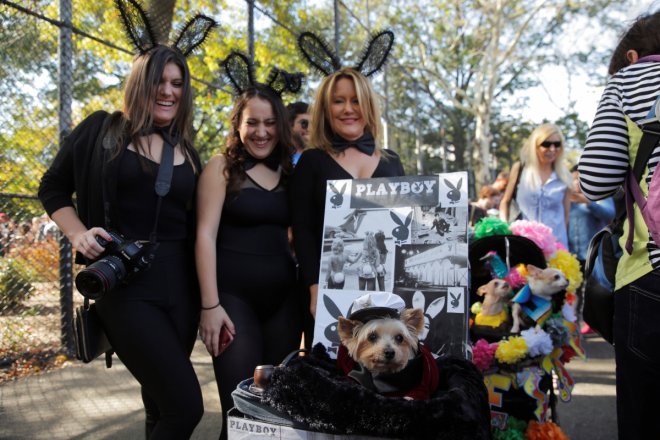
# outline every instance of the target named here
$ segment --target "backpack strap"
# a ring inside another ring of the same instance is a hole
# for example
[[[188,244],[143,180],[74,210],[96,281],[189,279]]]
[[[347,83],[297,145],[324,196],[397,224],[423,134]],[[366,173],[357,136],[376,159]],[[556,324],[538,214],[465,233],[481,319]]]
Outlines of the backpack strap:
[[[634,164],[631,170],[629,167],[624,187],[625,187],[625,196],[626,216],[628,220],[628,233],[625,248],[629,255],[632,253],[632,243],[634,231],[634,211],[633,202],[636,202],[640,208],[645,204],[646,200],[639,185],[653,150],[660,140],[660,121],[655,121],[641,126],[642,134]]]
[[[520,166],[517,174],[513,192],[511,198],[511,200],[515,200],[517,196],[518,184],[519,186],[520,178],[521,176],[524,168],[524,164],[520,161]]]

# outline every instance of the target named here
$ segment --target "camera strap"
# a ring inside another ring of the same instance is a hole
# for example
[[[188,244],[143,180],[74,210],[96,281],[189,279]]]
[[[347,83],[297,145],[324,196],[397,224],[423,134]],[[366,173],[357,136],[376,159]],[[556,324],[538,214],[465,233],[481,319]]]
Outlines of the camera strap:
[[[179,139],[175,136],[171,136],[165,129],[155,129],[156,132],[160,134],[163,139],[163,146],[160,164],[155,184],[155,191],[158,197],[154,227],[150,235],[150,243],[156,243],[157,228],[162,201],[163,197],[169,193],[173,173],[174,153],[174,149]]]

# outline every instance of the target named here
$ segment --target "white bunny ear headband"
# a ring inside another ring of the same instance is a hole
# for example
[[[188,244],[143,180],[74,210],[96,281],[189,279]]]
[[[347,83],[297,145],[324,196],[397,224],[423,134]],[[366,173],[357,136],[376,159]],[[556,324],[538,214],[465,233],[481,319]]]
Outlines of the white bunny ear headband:
[[[151,24],[147,15],[142,7],[137,0],[115,0],[115,4],[120,13],[127,35],[139,54],[145,54],[159,44],[156,38]],[[171,47],[179,51],[184,57],[188,56],[205,41],[212,29],[217,26],[216,21],[209,17],[201,14],[197,14],[189,20],[179,32],[177,37]]]
[[[311,32],[303,32],[298,38],[298,46],[304,58],[310,65],[321,73],[326,76],[341,69],[342,65],[341,60],[334,53],[323,39]],[[375,33],[365,47],[360,62],[353,68],[367,77],[368,77],[380,70],[385,63],[391,51],[394,41],[394,32],[387,30]]]
[[[267,87],[274,91],[278,96],[285,92],[296,93],[301,89],[303,77],[302,72],[290,73],[276,67],[272,68],[265,85],[256,81],[255,69],[253,64],[249,57],[242,53],[237,51],[232,51],[228,57],[221,62],[225,76],[239,96],[246,90],[251,87]]]

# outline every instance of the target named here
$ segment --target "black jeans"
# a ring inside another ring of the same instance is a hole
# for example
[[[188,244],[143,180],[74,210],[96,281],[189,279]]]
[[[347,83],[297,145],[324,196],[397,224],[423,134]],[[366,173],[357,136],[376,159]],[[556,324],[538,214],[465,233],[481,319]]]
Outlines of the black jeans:
[[[616,363],[616,378],[618,434],[620,440],[648,438],[648,433],[657,432],[657,417],[660,412],[660,382],[659,378],[660,368],[660,271],[655,271],[644,276],[626,286],[615,293],[615,313],[614,336]]]

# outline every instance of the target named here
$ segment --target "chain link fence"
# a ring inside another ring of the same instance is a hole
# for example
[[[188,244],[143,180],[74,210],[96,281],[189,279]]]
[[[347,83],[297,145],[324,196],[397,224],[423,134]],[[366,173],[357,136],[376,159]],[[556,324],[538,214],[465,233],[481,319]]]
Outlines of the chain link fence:
[[[83,117],[95,110],[121,108],[122,81],[128,72],[132,56],[129,51],[100,37],[120,26],[111,0],[101,0],[96,8],[85,8],[84,14],[98,14],[94,17],[87,17],[71,3],[34,0],[15,2],[0,0],[0,120],[0,382],[69,362],[74,358],[71,324],[74,307],[82,302],[82,297],[74,290],[72,280],[79,267],[72,264],[72,247],[45,213],[37,195],[40,179],[57,152],[62,139]],[[222,100],[208,104],[210,93],[216,94],[219,88],[196,77],[193,85],[197,94],[208,100],[195,114],[199,148],[205,158],[211,154],[224,127],[221,121]],[[128,42],[124,39],[119,42],[127,46]],[[160,23],[152,23],[159,29]]]

